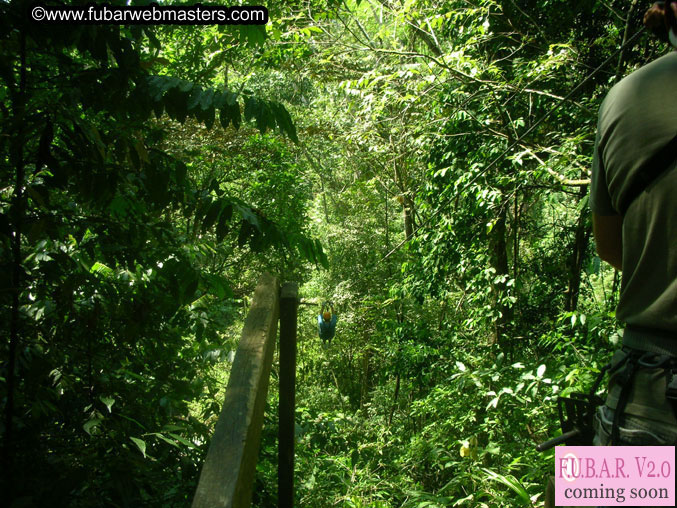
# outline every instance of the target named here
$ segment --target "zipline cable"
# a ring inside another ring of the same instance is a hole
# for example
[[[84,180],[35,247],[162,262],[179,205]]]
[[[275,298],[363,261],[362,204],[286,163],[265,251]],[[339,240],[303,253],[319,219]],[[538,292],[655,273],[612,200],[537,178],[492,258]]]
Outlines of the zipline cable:
[[[429,225],[431,221],[445,209],[454,199],[458,199],[463,192],[465,191],[482,176],[495,166],[516,146],[537,127],[546,120],[585,85],[602,69],[608,65],[618,54],[631,44],[645,32],[645,28],[643,27],[624,43],[610,56],[597,67],[582,81],[564,97],[560,99],[556,105],[535,122],[522,134],[514,141],[499,155],[490,162],[484,169],[479,172],[462,188],[446,201],[434,212],[413,232],[411,237],[402,241],[392,249],[382,258],[373,265],[374,268],[386,260],[408,242],[419,234],[422,229]]]

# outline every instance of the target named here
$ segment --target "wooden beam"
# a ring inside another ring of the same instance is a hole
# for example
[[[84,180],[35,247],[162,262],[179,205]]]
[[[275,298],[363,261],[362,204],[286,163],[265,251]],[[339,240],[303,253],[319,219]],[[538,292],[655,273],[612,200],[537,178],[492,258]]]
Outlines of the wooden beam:
[[[268,274],[263,274],[259,280],[250,310],[247,316],[231,371],[222,408],[201,473],[192,508],[245,508],[251,505],[252,489],[258,455],[271,366],[274,352],[279,312],[279,285],[277,279]]]
[[[294,503],[294,456],[295,434],[295,386],[296,364],[297,334],[298,288],[297,283],[287,283],[282,287],[280,302],[280,335],[279,358],[280,365],[279,378],[279,420],[278,443],[278,508],[292,508]]]

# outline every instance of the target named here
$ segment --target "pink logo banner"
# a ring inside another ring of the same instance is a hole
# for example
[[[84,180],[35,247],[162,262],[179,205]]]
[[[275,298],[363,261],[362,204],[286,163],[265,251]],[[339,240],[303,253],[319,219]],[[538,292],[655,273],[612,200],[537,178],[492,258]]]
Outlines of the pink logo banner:
[[[675,446],[560,446],[556,448],[555,459],[555,486],[557,506],[675,506]]]

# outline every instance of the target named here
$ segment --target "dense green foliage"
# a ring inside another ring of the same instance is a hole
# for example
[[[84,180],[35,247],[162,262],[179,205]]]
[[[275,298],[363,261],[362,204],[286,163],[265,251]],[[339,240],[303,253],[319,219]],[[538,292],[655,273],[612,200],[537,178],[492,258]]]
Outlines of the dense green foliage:
[[[539,506],[553,454],[537,455],[533,446],[556,433],[553,405],[556,395],[586,388],[619,339],[614,314],[619,276],[597,258],[591,243],[586,194],[597,110],[604,93],[618,79],[664,50],[644,35],[618,53],[617,49],[640,29],[642,5],[620,1],[436,0],[266,3],[271,17],[268,26],[175,27],[43,26],[26,20],[27,1],[0,2],[0,305],[2,312],[0,396],[4,491],[20,506],[189,506],[216,417],[250,293],[262,270],[300,283],[306,301],[334,300],[339,311],[338,335],[330,347],[322,348],[316,335],[316,307],[300,307],[298,353],[296,499],[300,507]],[[273,373],[254,497],[256,507],[276,506],[276,377]]]

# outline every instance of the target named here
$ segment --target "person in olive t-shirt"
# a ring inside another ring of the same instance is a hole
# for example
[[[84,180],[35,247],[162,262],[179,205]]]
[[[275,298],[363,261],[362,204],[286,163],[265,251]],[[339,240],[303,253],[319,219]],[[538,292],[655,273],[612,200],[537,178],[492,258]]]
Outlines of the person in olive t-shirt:
[[[677,135],[677,52],[672,51],[627,76],[613,87],[600,107],[593,160],[590,205],[593,215],[593,230],[599,256],[622,272],[621,292],[617,312],[617,318],[627,324],[623,337],[623,351],[627,353],[638,350],[677,357],[677,168],[677,156],[631,203],[623,216],[620,212],[633,191],[633,182],[638,172],[646,171],[647,162]],[[666,397],[666,377],[664,368],[640,368],[635,375],[620,429],[620,444],[674,444],[677,440],[677,423],[671,402]],[[617,380],[612,375],[606,406],[600,408],[596,416],[596,444],[608,444],[614,413],[620,392]],[[655,22],[652,28],[673,27],[670,40],[677,48],[677,2],[669,1],[672,16],[663,5],[654,5],[644,18]],[[613,357],[616,361],[625,355],[620,351]]]

